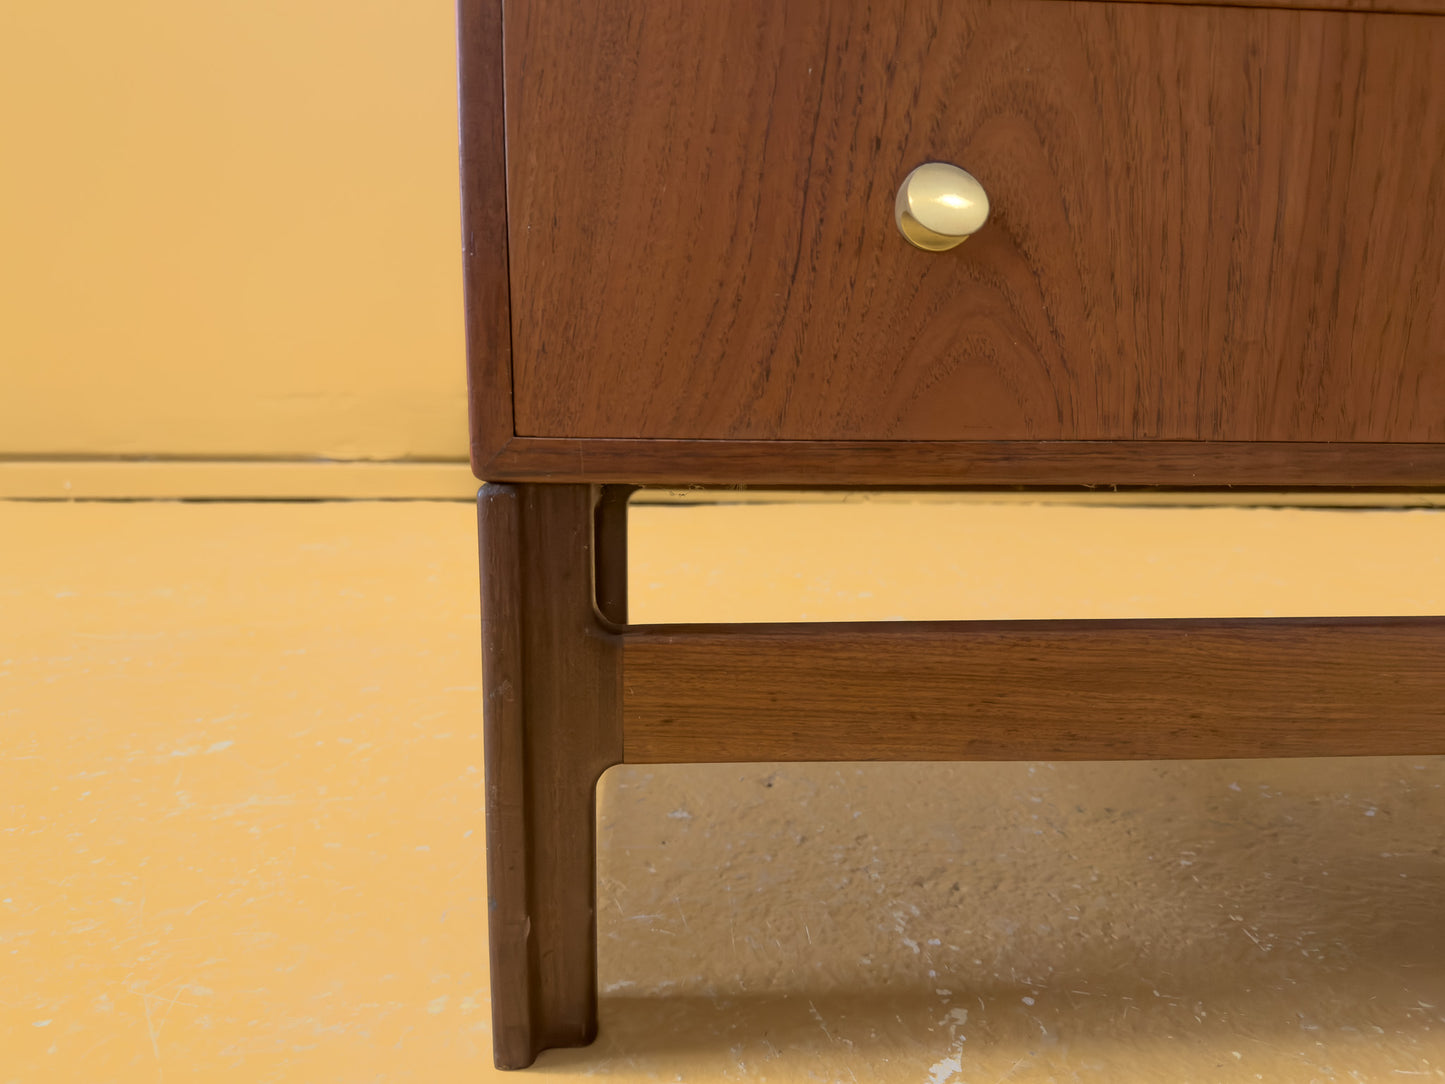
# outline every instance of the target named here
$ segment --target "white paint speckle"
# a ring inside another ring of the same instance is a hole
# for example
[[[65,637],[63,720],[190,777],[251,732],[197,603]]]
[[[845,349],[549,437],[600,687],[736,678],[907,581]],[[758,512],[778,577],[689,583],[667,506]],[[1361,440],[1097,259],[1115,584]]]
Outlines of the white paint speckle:
[[[927,1084],[943,1084],[956,1074],[961,1072],[961,1054],[956,1053],[940,1060],[932,1066]]]
[[[44,1020],[34,1021],[32,1026],[39,1028],[46,1027],[52,1023],[52,1019],[46,1019]]]
[[[235,743],[231,740],[222,740],[211,745],[206,751],[207,754],[223,751],[231,747]]]
[[[444,1011],[448,1002],[448,995],[443,995],[428,1003],[426,1011],[430,1014],[436,1015]]]
[[[1035,998],[1028,996],[1024,996],[1021,1000],[1025,1005],[1032,1006],[1035,1004]]]

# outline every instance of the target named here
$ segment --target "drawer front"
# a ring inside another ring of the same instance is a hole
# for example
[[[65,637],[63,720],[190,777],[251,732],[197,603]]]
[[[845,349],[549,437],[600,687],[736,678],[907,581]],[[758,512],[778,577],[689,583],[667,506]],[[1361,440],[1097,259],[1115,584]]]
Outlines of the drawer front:
[[[1445,19],[1431,16],[1043,0],[696,4],[691,0],[507,0],[504,48],[515,433],[525,437],[946,441],[979,440],[1442,441],[1445,431]],[[993,207],[986,227],[957,250],[929,254],[905,243],[892,218],[896,187],[916,164],[953,161],[980,179]]]

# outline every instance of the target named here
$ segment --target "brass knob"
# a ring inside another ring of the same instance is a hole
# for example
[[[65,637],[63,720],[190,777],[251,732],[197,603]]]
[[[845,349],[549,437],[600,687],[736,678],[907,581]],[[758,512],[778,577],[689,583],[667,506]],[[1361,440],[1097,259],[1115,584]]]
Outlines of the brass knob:
[[[984,225],[989,213],[989,200],[981,184],[969,173],[949,163],[929,162],[916,167],[902,182],[895,201],[895,219],[901,234],[913,245],[926,251],[945,251],[960,244]]]

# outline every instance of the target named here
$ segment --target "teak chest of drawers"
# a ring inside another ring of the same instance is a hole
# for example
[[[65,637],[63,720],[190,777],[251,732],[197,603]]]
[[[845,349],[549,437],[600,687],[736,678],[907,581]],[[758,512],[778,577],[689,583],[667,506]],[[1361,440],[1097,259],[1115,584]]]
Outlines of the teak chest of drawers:
[[[461,0],[462,142],[473,467],[480,479],[492,976],[497,1065],[523,1067],[544,1047],[589,1042],[596,1020],[593,792],[598,775],[615,762],[1283,756],[1445,752],[1445,618],[1278,619],[642,627],[626,623],[625,505],[635,485],[1442,488],[1445,478],[1445,0],[1320,0],[1227,6],[1067,0],[810,0],[700,4],[679,0]]]

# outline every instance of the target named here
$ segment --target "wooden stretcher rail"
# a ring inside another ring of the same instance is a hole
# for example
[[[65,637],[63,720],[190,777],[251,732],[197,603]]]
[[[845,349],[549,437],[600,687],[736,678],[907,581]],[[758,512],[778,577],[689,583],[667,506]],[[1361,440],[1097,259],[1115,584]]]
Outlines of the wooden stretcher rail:
[[[895,623],[632,627],[621,633],[623,756],[627,762],[896,761],[1278,757],[1445,753],[1445,617],[1401,618]]]

